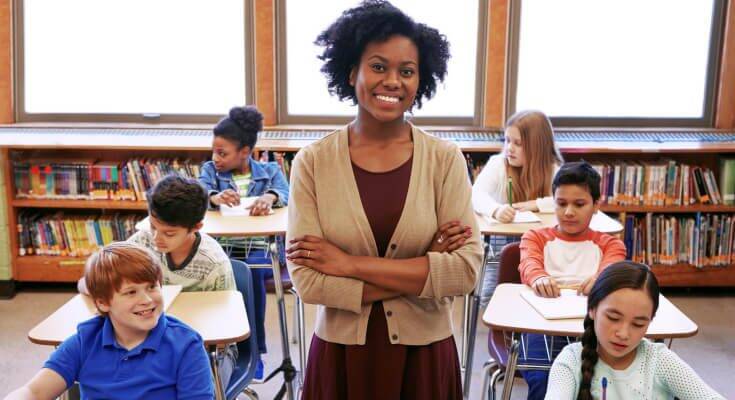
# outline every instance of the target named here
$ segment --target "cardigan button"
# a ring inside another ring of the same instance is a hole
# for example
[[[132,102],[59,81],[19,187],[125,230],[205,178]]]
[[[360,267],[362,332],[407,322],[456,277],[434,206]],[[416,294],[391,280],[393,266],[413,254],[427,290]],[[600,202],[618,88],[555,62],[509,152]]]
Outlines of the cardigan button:
[[[395,244],[391,244],[390,247],[393,251],[394,250],[397,248],[397,245]]]
[[[393,313],[391,312],[393,311],[387,311],[386,315],[389,317],[391,317]]]
[[[393,334],[392,337],[392,339],[395,340],[393,341],[398,340],[398,336],[397,334]]]

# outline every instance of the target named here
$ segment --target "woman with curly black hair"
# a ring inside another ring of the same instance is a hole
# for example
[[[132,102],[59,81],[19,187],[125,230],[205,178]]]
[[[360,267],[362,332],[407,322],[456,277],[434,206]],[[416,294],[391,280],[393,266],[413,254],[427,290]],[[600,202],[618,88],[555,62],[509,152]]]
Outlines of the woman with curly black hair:
[[[303,390],[305,399],[461,399],[459,358],[452,334],[452,298],[472,291],[482,256],[477,226],[471,204],[471,191],[464,160],[457,146],[424,133],[407,121],[404,114],[431,97],[446,73],[449,48],[446,38],[435,29],[416,22],[386,1],[368,1],[346,11],[318,37],[316,43],[324,47],[322,72],[328,77],[330,92],[357,105],[357,115],[351,123],[302,150],[295,157],[292,172],[287,258],[292,279],[303,301],[318,305],[315,335],[312,340]]]

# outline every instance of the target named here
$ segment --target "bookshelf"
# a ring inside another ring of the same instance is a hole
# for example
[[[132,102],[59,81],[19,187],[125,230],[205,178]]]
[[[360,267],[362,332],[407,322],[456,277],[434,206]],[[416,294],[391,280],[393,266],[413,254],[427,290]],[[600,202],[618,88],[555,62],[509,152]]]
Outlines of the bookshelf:
[[[9,222],[13,279],[17,281],[74,282],[82,275],[85,257],[34,255],[20,255],[16,230],[19,213],[31,211],[48,212],[58,211],[72,213],[98,212],[103,214],[134,213],[144,215],[147,208],[145,201],[134,200],[43,199],[15,197],[13,161],[21,159],[61,159],[66,160],[93,159],[105,162],[121,162],[132,158],[151,159],[178,159],[202,162],[210,157],[211,134],[205,129],[172,130],[150,129],[150,135],[141,134],[142,129],[49,129],[14,127],[0,127],[0,149],[7,188],[7,209]],[[609,132],[559,131],[563,139],[559,143],[565,159],[571,161],[583,159],[593,163],[612,163],[621,162],[652,163],[663,159],[710,168],[719,177],[719,159],[724,157],[735,158],[735,141],[731,132],[713,132],[709,131],[700,133],[709,140],[694,140],[698,134],[681,141],[654,140],[636,143],[611,136]],[[696,267],[686,264],[652,266],[662,286],[690,287],[705,286],[724,286],[735,287],[735,264],[717,267]],[[502,149],[501,134],[496,131],[429,129],[438,136],[456,142],[474,163],[483,163],[489,156]],[[270,128],[262,134],[258,144],[259,150],[295,152],[332,130],[325,127],[317,128],[289,127],[282,129]],[[628,214],[641,214],[690,215],[694,213],[731,215],[735,213],[735,205],[692,204],[685,206],[623,205],[607,204],[600,207],[604,212],[619,216],[622,222]],[[646,130],[644,134],[656,134],[656,130]]]

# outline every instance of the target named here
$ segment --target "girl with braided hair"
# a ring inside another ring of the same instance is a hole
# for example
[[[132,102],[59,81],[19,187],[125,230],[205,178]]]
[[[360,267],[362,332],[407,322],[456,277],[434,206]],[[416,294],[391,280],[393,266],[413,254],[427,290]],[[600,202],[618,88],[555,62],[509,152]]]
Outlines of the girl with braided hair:
[[[679,400],[724,399],[704,382],[692,369],[663,343],[653,343],[643,337],[658,308],[659,290],[657,279],[648,266],[628,261],[622,261],[610,265],[599,275],[588,297],[588,312],[584,321],[585,330],[581,341],[565,347],[553,363],[550,374],[546,398],[555,400],[566,399],[590,400],[595,399],[670,399],[676,396]]]

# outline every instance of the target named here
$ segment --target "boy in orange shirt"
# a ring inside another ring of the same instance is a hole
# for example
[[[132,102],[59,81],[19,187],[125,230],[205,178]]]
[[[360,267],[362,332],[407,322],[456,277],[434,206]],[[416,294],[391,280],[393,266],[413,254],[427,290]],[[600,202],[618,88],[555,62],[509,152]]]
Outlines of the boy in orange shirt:
[[[563,287],[574,287],[579,294],[587,295],[602,269],[615,262],[624,260],[626,256],[625,246],[621,240],[613,236],[592,230],[589,225],[593,216],[599,209],[600,187],[600,176],[586,161],[564,163],[553,179],[552,187],[558,224],[554,227],[534,229],[525,233],[522,237],[520,246],[521,260],[519,267],[522,282],[532,288],[537,295],[544,297],[559,297]],[[548,371],[523,371],[522,373],[529,386],[528,399],[543,399],[546,391]],[[527,357],[537,359],[547,358],[547,341],[551,339],[541,335],[528,334],[526,339],[528,346]],[[552,344],[559,344],[559,349],[568,342],[563,338],[553,338]]]

